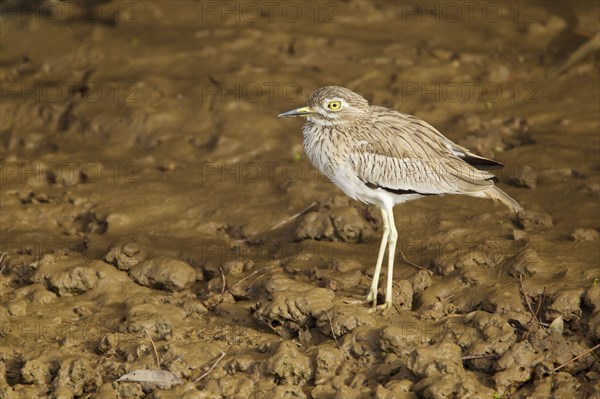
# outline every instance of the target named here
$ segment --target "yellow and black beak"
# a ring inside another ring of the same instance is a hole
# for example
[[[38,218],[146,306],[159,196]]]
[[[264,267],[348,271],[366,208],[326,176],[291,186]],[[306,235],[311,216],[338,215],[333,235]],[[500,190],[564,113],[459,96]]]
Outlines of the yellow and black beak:
[[[316,114],[317,112],[312,109],[311,107],[307,106],[295,109],[279,114],[278,117],[294,117],[307,116],[312,114]]]

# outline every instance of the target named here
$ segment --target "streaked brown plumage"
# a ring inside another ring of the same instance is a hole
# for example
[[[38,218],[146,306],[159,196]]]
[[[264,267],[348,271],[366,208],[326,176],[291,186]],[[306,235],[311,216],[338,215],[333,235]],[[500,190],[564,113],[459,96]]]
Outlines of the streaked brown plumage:
[[[501,168],[502,164],[479,156],[452,142],[426,122],[416,117],[378,106],[372,106],[361,96],[347,89],[336,86],[327,86],[316,90],[308,100],[308,106],[284,113],[279,116],[306,116],[307,120],[303,128],[305,152],[314,165],[348,195],[354,199],[379,206],[384,220],[384,232],[372,285],[368,297],[375,305],[378,280],[387,238],[389,243],[388,276],[386,298],[383,308],[391,304],[391,286],[397,233],[395,228],[392,210],[394,205],[429,195],[460,194],[500,201],[516,213],[521,209],[520,205],[508,195],[495,186],[496,178],[488,170]]]

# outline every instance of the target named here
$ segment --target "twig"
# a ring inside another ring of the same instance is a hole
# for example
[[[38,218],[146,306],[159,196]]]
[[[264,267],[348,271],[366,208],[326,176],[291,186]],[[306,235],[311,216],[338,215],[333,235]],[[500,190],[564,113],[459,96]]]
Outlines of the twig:
[[[277,265],[271,265],[273,266],[265,267],[266,268],[256,270],[252,272],[237,282],[231,287],[232,289],[236,287],[240,284],[247,279],[260,272],[264,272],[265,271],[279,266]]]
[[[161,369],[161,364],[157,349],[153,340],[147,329],[144,329],[145,333],[149,339],[153,349],[158,369]]]
[[[333,328],[332,320],[330,316],[328,311],[326,310],[325,312],[328,318],[332,335],[336,344],[342,353],[346,354],[345,353],[340,345],[336,335]]]
[[[207,376],[216,366],[223,358],[226,354],[225,352],[221,352],[220,356],[219,357],[211,366],[208,370],[196,379],[192,382],[194,383],[196,383],[198,382]]]
[[[278,223],[267,230],[267,232],[273,231],[274,230],[286,224],[302,215],[308,211],[316,205],[317,205],[317,201],[313,201],[311,204],[300,211]]]
[[[223,295],[225,293],[226,283],[225,275],[223,270],[222,267],[219,266],[220,274],[221,272],[222,282],[221,295]]]
[[[400,253],[404,262],[414,267],[427,272],[431,275],[435,274],[430,270],[411,261],[407,259],[405,255],[401,249],[400,252]]]
[[[538,319],[538,315],[541,308],[541,305],[543,301],[543,297],[545,296],[545,286],[538,300],[538,304],[535,312],[529,322],[529,326],[528,330],[525,335],[524,334],[523,340],[527,340],[531,332],[534,325],[533,321],[535,320],[539,326],[541,323]]]
[[[591,352],[599,348],[600,348],[600,344],[597,344],[597,345],[585,351],[568,361],[562,364],[554,369],[554,372],[556,372],[562,368],[575,361],[586,355]]]
[[[525,299],[527,305],[531,314],[533,315],[534,314],[533,309],[524,288],[522,274],[519,274],[519,279],[521,291]]]
[[[463,355],[462,360],[468,360],[484,358],[499,357],[500,357],[500,355],[494,354],[487,354],[485,355],[470,355],[464,356]]]
[[[313,201],[311,204],[300,211],[279,222],[262,233],[258,233],[252,237],[241,239],[234,241],[237,243],[242,243],[246,244],[251,243],[261,234],[267,233],[277,229],[277,228],[281,227],[295,219],[304,214],[318,204],[318,201]]]
[[[546,288],[545,287],[539,298],[537,307],[535,313],[528,296],[525,290],[523,282],[523,278],[521,274],[519,276],[519,280],[521,292],[524,298],[531,316],[531,318],[528,323],[528,331],[524,334],[522,339],[525,340],[528,338],[533,328],[534,324],[533,322],[535,321],[537,325],[543,326],[543,323],[538,319],[538,315],[541,309],[541,307],[545,293]]]
[[[2,254],[0,256],[0,264],[2,267],[0,269],[0,275],[3,272],[6,266],[6,265],[2,264],[4,263],[4,259],[7,254],[7,252],[2,252]]]

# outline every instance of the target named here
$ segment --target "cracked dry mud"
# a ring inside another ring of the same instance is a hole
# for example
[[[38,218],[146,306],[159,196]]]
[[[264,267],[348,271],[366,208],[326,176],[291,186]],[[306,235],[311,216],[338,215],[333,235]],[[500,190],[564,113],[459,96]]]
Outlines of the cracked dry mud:
[[[188,2],[136,2],[134,22],[111,2],[97,3],[104,17],[89,21],[74,6],[72,18],[34,18],[35,2],[23,2],[23,16],[2,15],[0,66],[3,94],[0,118],[2,177],[0,229],[3,255],[0,260],[0,398],[386,398],[600,398],[599,350],[570,361],[600,343],[600,274],[599,233],[600,142],[598,53],[588,56],[552,80],[546,77],[547,68],[597,32],[598,6],[592,3],[531,2],[535,14],[514,19],[509,3],[495,3],[506,14],[492,24],[476,12],[474,21],[453,23],[401,6],[407,3],[348,1],[333,3],[336,21],[315,23],[310,2],[302,3],[304,18],[293,25],[278,13],[255,22],[205,18]],[[454,141],[505,163],[500,185],[526,208],[517,216],[489,201],[449,196],[423,199],[395,208],[400,247],[410,260],[430,269],[433,275],[396,260],[393,306],[385,316],[353,302],[365,298],[373,273],[382,228],[379,210],[348,199],[311,167],[302,152],[300,122],[277,120],[276,114],[303,104],[313,88],[332,81],[365,95],[370,101],[423,117]],[[159,368],[170,373],[175,385],[115,381],[128,373]],[[471,98],[466,86],[457,100],[425,94],[427,90],[444,93],[436,83],[480,82]],[[33,95],[53,83],[64,91],[56,98]],[[492,101],[480,90],[485,83],[501,89],[502,95]],[[267,82],[278,83],[270,97]],[[291,87],[301,87],[301,93],[283,92]]]

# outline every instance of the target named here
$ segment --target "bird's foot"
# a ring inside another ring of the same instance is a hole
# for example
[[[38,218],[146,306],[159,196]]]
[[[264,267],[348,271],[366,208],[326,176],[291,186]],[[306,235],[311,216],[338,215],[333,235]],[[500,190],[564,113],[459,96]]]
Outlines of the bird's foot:
[[[365,302],[370,303],[372,303],[373,307],[375,307],[377,302],[377,292],[372,290],[370,290],[365,300]]]
[[[369,313],[377,313],[381,312],[382,315],[386,315],[392,307],[391,302],[386,302],[382,304],[374,306],[370,309],[369,308]]]
[[[359,305],[371,305],[372,309],[375,309],[377,306],[377,293],[371,290],[366,297],[360,297],[360,299],[345,299],[342,301],[346,304]]]
[[[343,299],[343,301],[341,301],[345,304],[356,305],[366,305],[368,302],[365,298],[361,296],[360,298],[354,299]]]

